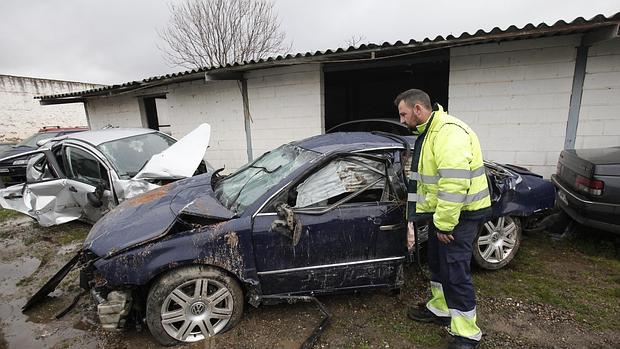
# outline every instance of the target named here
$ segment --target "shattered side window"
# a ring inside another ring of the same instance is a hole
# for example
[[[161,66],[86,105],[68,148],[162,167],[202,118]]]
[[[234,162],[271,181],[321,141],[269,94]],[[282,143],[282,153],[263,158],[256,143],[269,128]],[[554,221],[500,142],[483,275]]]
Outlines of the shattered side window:
[[[51,170],[46,157],[44,153],[40,153],[31,157],[27,160],[26,175],[27,183],[34,183],[53,179],[57,178],[53,171]]]
[[[354,193],[358,195],[347,202],[378,202],[384,200],[384,193],[389,192],[386,187],[385,163],[361,157],[348,157],[334,160],[319,170],[296,187],[297,195],[295,207],[300,208],[329,206]]]

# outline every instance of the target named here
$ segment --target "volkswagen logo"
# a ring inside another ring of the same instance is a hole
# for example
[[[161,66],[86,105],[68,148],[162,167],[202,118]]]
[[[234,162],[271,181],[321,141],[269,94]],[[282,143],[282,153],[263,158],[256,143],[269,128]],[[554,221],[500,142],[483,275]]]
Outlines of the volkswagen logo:
[[[190,311],[193,315],[198,315],[202,314],[205,310],[206,309],[206,305],[202,302],[196,302],[191,306]]]

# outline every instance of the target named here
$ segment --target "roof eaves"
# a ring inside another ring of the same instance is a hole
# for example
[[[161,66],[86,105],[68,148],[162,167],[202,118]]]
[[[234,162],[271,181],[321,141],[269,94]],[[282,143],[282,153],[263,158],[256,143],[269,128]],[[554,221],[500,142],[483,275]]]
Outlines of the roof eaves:
[[[495,27],[489,31],[479,29],[473,34],[465,32],[456,37],[450,34],[445,37],[439,35],[433,39],[428,38],[418,41],[412,39],[405,43],[399,40],[393,43],[385,42],[380,45],[374,44],[363,44],[357,47],[340,48],[321,51],[282,55],[262,59],[231,63],[224,66],[208,67],[146,78],[141,81],[134,81],[77,92],[34,97],[42,101],[78,97],[111,96],[170,83],[200,79],[204,78],[206,74],[213,74],[269,68],[276,66],[292,65],[309,63],[346,62],[347,57],[353,57],[355,61],[383,59],[395,57],[389,55],[389,51],[401,51],[400,55],[415,54],[426,51],[490,42],[556,35],[565,35],[620,23],[620,12],[608,17],[600,14],[588,20],[580,16],[569,23],[561,19],[550,25],[543,23],[536,25],[529,23],[520,28],[512,25],[505,29]],[[377,56],[376,53],[387,53],[387,56]]]

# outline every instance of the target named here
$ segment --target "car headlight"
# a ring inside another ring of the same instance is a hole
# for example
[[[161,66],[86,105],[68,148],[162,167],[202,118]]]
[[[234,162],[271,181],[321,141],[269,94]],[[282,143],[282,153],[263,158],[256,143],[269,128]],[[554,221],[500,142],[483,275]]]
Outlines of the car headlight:
[[[25,165],[29,162],[28,161],[27,159],[23,160],[17,160],[12,163],[12,165]]]

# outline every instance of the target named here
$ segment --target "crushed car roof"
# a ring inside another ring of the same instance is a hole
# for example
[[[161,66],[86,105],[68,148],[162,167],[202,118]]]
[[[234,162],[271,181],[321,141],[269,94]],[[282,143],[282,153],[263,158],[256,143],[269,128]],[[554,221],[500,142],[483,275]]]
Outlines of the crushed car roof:
[[[403,147],[402,142],[399,142],[397,136],[380,134],[369,132],[337,132],[316,136],[291,143],[302,148],[315,151],[321,153],[330,153],[336,151],[354,151],[369,150],[373,148],[381,148],[392,147],[396,148]],[[414,136],[399,137],[406,140],[412,146],[416,138]]]
[[[128,137],[156,132],[155,130],[143,128],[112,128],[100,130],[89,131],[72,134],[67,138],[83,141],[91,144],[95,146],[111,141]]]

